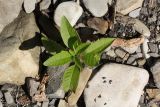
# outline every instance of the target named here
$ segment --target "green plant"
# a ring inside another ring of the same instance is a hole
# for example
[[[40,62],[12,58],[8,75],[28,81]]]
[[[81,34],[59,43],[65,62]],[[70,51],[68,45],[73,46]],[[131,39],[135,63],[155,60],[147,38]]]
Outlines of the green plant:
[[[103,38],[98,40],[94,42],[88,43],[82,43],[77,32],[76,31],[71,25],[67,19],[67,18],[63,16],[61,20],[60,33],[63,41],[67,48],[67,49],[62,48],[62,47],[55,42],[51,40],[50,40],[46,37],[42,37],[42,41],[47,50],[52,54],[53,54],[53,56],[46,60],[44,63],[45,66],[59,66],[67,63],[74,62],[72,63],[74,64],[67,68],[64,74],[62,82],[62,85],[65,92],[70,91],[75,91],[76,88],[78,83],[80,71],[83,69],[84,65],[86,65],[90,67],[92,67],[98,64],[100,59],[101,52],[113,42],[114,38]],[[55,54],[55,50],[59,52]],[[58,48],[58,49],[56,48],[57,46]]]

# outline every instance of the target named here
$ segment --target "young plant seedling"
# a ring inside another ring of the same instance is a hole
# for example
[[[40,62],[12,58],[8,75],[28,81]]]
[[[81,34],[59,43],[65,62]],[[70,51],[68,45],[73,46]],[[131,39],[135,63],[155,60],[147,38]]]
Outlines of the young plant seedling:
[[[42,43],[48,48],[46,48],[53,56],[46,60],[44,63],[45,66],[59,66],[64,65],[64,64],[73,62],[73,65],[72,65],[66,69],[66,70],[64,73],[62,82],[62,86],[65,92],[72,91],[74,92],[76,90],[79,78],[80,72],[84,67],[85,66],[93,67],[97,65],[99,63],[101,54],[103,50],[107,48],[114,40],[114,38],[102,38],[94,42],[88,43],[82,43],[79,36],[77,32],[71,25],[65,16],[63,16],[61,20],[60,33],[63,41],[67,48],[65,49],[64,49],[56,43],[52,41],[45,37],[42,38]],[[55,54],[54,52],[55,49],[59,52]],[[56,47],[59,47],[59,49],[54,48]],[[48,47],[46,46],[51,45]]]

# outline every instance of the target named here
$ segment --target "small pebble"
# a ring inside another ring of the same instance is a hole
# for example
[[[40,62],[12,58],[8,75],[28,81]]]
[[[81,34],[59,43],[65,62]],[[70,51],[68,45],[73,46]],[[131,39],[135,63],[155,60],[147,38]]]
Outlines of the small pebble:
[[[0,98],[4,97],[3,96],[3,94],[1,90],[0,91]]]
[[[128,52],[126,52],[123,50],[119,48],[116,48],[115,51],[115,53],[118,57],[123,58],[124,58],[127,53]]]
[[[49,103],[49,101],[43,101],[42,106],[43,107],[48,107]]]
[[[148,42],[148,44],[149,48],[152,53],[158,53],[158,48],[157,44],[150,42]]]
[[[135,61],[135,57],[131,56],[130,56],[127,61],[127,64],[131,64]]]
[[[55,103],[56,99],[52,99],[50,103],[49,101],[49,105],[55,105]]]
[[[65,93],[62,89],[58,89],[55,93],[51,94],[47,94],[48,98],[64,98],[65,94]]]
[[[8,103],[6,104],[13,104],[14,102],[14,100],[11,94],[9,93],[11,92],[5,92],[4,94],[6,102]]]
[[[137,62],[139,66],[143,66],[146,62],[146,59],[145,58],[141,58],[137,60]]]
[[[139,16],[140,14],[140,12],[141,8],[137,8],[139,9],[136,9],[130,12],[129,15],[131,17],[135,18]]]

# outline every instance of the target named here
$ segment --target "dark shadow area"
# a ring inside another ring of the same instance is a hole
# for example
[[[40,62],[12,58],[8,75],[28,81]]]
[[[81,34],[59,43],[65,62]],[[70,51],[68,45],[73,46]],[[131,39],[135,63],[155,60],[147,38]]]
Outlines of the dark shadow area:
[[[27,40],[23,42],[22,43],[19,48],[21,50],[26,50],[31,49],[37,46],[41,46],[40,34],[38,33],[36,33],[34,37]]]

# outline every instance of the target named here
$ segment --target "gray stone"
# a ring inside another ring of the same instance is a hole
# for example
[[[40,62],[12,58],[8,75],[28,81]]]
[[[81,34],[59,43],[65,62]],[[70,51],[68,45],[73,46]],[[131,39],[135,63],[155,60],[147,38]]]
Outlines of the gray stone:
[[[139,45],[136,51],[137,53],[141,53],[142,51],[141,52],[141,47]]]
[[[141,8],[137,8],[139,9],[136,9],[130,12],[129,15],[131,17],[135,18],[139,16],[140,14],[140,12]]]
[[[160,55],[157,53],[147,53],[152,57],[159,57]]]
[[[48,9],[49,5],[50,7],[51,1],[52,0],[43,0],[40,4],[40,10],[43,10]]]
[[[35,6],[37,2],[37,0],[24,0],[24,8],[26,12],[27,13],[31,13],[35,8]]]
[[[86,105],[86,107],[105,107],[103,106],[110,107],[137,107],[139,101],[142,93],[143,93],[143,89],[147,83],[149,78],[149,75],[147,71],[143,69],[135,67],[120,64],[110,63],[105,65],[100,69],[100,70],[95,73],[88,83],[88,87],[84,90],[84,97]]]
[[[115,51],[115,53],[118,57],[123,58],[127,55],[127,52],[122,49],[118,48],[116,48]]]
[[[153,75],[154,81],[155,82],[157,87],[160,88],[160,59],[158,59],[155,63],[150,69]]]
[[[61,82],[63,75],[63,74],[65,70],[68,66],[69,65],[62,65],[64,66],[51,67],[50,66],[47,70],[49,77],[48,85],[46,87],[46,94],[48,94],[55,93],[61,86]]]
[[[115,57],[116,55],[114,51],[114,49],[111,49],[107,51],[106,54],[107,55],[111,57]]]
[[[0,100],[3,96],[3,94],[1,90],[0,93]]]
[[[34,80],[36,79],[29,78],[27,80],[27,86],[29,93],[30,96],[33,97],[37,91],[40,83],[40,82]]]
[[[15,103],[13,98],[11,94],[9,93],[11,92],[5,92],[4,94],[6,102],[8,103],[6,104],[11,104]]]
[[[130,56],[127,61],[127,64],[131,64],[135,61],[135,57],[131,56]]]
[[[147,16],[148,15],[148,11],[146,7],[142,7],[141,12],[142,14]]]
[[[16,84],[20,84],[18,85],[24,84],[26,76],[27,77],[34,77],[38,74],[39,66],[39,62],[40,48],[37,46],[39,41],[36,35],[37,32],[39,32],[39,30],[36,24],[34,14],[26,14],[25,12],[21,12],[19,16],[12,23],[5,27],[1,34],[0,35],[0,84],[9,83]]]
[[[116,57],[115,61],[116,59],[116,62],[123,62],[123,59],[119,57]]]
[[[149,48],[152,53],[158,53],[158,45],[156,43],[148,42],[148,44]]]
[[[49,103],[49,101],[43,101],[42,106],[43,107],[48,107]]]
[[[49,105],[53,105],[54,107],[56,100],[57,99],[52,99],[49,103]]]
[[[134,19],[132,20],[134,24],[133,27],[136,31],[143,35],[143,36],[148,37],[152,34],[151,33],[147,26],[141,21],[137,19]]]
[[[93,16],[97,17],[101,17],[105,15],[108,11],[108,6],[109,0],[83,0],[83,2],[85,6],[93,15]]]
[[[55,93],[51,94],[47,94],[48,99],[49,98],[53,98],[51,99],[55,98],[53,99],[58,98],[62,98],[60,99],[64,98],[65,94],[64,90],[60,89],[58,89]]]
[[[0,0],[0,34],[1,32],[5,26],[12,22],[19,14],[22,6],[23,0],[6,0],[8,1],[4,0]]]

